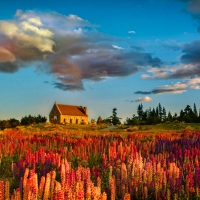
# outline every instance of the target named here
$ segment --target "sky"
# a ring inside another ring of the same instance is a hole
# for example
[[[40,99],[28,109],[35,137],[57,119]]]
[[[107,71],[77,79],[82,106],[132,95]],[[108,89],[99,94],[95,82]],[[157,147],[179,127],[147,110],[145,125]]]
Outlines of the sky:
[[[200,20],[200,0],[143,0],[137,1],[123,0],[70,0],[66,1],[56,0],[31,0],[27,1],[21,0],[0,0],[0,120],[14,118],[19,119],[30,114],[35,116],[39,114],[48,117],[54,103],[87,106],[90,120],[99,116],[106,118],[112,115],[112,109],[117,107],[117,113],[124,123],[126,118],[136,114],[138,105],[142,102],[144,109],[156,107],[160,104],[173,114],[189,105],[193,108],[194,102],[199,110],[200,106]]]

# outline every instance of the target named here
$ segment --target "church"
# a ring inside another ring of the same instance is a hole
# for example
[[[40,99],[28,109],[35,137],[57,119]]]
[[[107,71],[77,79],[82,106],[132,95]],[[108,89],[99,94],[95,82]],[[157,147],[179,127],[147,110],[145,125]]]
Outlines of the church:
[[[51,111],[49,115],[49,120],[51,123],[62,124],[88,124],[88,111],[87,107],[72,105],[57,104],[56,102],[55,102]]]

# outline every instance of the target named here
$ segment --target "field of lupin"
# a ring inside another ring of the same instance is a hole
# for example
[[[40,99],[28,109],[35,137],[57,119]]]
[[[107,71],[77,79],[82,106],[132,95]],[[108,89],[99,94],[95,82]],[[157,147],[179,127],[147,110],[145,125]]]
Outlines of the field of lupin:
[[[148,199],[157,200],[181,200],[200,199],[200,132],[166,133],[131,133],[122,135],[115,133],[95,133],[77,131],[61,132],[31,132],[11,130],[5,133],[0,135],[0,200],[68,200],[129,200],[133,199],[144,200]]]

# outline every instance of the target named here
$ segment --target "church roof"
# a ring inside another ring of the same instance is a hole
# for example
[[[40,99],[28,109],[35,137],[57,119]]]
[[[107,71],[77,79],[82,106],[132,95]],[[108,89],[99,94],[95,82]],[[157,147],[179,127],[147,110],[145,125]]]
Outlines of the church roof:
[[[79,116],[87,116],[85,108],[86,110],[87,108],[85,107],[73,105],[72,105],[56,104],[55,102],[55,104],[57,107],[60,113],[63,115]]]

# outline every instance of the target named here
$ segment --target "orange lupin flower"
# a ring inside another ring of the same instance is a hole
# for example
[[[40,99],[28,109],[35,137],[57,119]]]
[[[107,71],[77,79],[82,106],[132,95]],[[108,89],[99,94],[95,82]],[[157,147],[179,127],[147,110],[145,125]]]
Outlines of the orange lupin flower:
[[[62,190],[64,190],[65,186],[65,176],[66,178],[65,171],[65,164],[63,163],[62,162],[60,171],[61,177],[61,182]]]
[[[55,182],[56,175],[56,171],[54,170],[49,173],[51,173],[51,177],[50,190],[50,196],[52,200],[54,190]]]
[[[115,200],[115,176],[113,176],[110,181],[110,190],[111,196],[111,200]]]
[[[130,194],[127,194],[127,192],[124,196],[123,200],[131,200],[131,198]]]
[[[30,191],[30,185],[31,183],[29,179],[26,181],[26,184],[24,188],[23,199],[24,200],[29,200],[30,198],[30,194],[31,196]]]
[[[10,192],[9,193],[10,187],[10,183],[11,182],[7,181],[5,183],[5,200],[9,200]]]
[[[27,182],[27,178],[29,174],[29,170],[30,169],[26,168],[24,173],[23,180],[23,190],[26,186]]]
[[[44,188],[45,182],[45,178],[43,175],[40,180],[39,191],[38,191],[40,199],[41,197],[42,199]]]
[[[104,191],[103,194],[101,194],[100,200],[107,200],[107,195]]]
[[[46,176],[45,188],[44,189],[43,200],[48,200],[49,196],[49,191],[50,193],[49,189],[50,191],[50,184],[51,178],[50,173],[47,173]]]
[[[144,198],[147,199],[148,199],[148,190],[147,186],[144,186]]]

